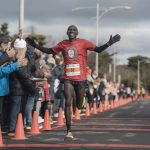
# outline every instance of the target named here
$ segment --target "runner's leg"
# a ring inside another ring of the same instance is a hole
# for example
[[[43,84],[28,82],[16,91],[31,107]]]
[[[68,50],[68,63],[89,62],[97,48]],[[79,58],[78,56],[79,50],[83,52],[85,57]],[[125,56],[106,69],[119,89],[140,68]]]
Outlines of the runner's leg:
[[[72,84],[70,83],[72,82],[66,81],[64,83],[64,91],[66,100],[65,105],[65,116],[66,122],[67,132],[71,132],[71,106],[74,92],[74,88]]]
[[[76,105],[78,109],[81,109],[82,107],[85,94],[85,83],[83,82],[84,83],[80,83],[76,85],[75,84],[75,89],[76,101]]]

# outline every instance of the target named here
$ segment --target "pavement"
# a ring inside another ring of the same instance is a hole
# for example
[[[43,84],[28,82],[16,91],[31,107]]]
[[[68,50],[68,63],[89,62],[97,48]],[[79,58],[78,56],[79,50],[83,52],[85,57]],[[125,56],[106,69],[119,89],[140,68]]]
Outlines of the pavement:
[[[119,107],[96,114],[94,114],[88,117],[84,115],[82,115],[80,120],[73,119],[72,128],[74,137],[75,137],[73,141],[64,141],[64,137],[66,133],[66,126],[56,126],[54,123],[52,126],[52,130],[48,131],[41,131],[41,133],[37,135],[30,135],[26,133],[27,140],[15,140],[11,138],[4,133],[2,134],[3,142],[3,146],[1,145],[0,149],[6,150],[10,149],[21,150],[49,150],[47,149],[54,150],[98,150],[96,149],[105,150],[150,150],[150,102],[149,98],[144,100],[134,101]]]

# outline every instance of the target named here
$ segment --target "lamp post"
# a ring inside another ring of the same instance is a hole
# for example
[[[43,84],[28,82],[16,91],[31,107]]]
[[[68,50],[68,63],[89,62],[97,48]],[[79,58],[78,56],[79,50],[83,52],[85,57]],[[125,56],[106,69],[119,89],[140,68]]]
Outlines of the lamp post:
[[[113,56],[113,82],[116,82],[116,56],[118,53],[116,50],[116,48],[114,48],[114,52],[108,56]],[[111,66],[108,68],[111,70],[110,68]],[[111,73],[110,70],[109,72]]]
[[[97,20],[96,18],[97,21],[96,22],[96,46],[100,45],[99,44],[99,18],[100,20],[99,13],[99,5],[98,3],[96,9],[97,7],[96,11],[97,9],[96,13],[97,11],[96,16]],[[96,53],[95,67],[96,72],[99,73],[98,70],[99,72],[98,65],[99,67],[98,58],[98,53]]]
[[[19,0],[19,33],[21,35],[19,35],[21,39],[23,32],[24,18],[24,0]]]
[[[72,11],[76,11],[86,9],[92,9],[94,8],[95,9],[96,8],[96,46],[100,45],[99,44],[99,21],[102,17],[103,15],[110,11],[117,9],[131,9],[131,7],[127,6],[122,6],[108,7],[100,7],[98,3],[96,6],[97,7],[92,6],[90,7],[79,7],[72,9]],[[96,57],[95,61],[96,71],[98,74],[98,64],[99,66],[98,57],[98,53],[96,53]],[[100,14],[100,10],[104,11]]]
[[[114,48],[113,63],[113,80],[114,84],[116,81],[116,57],[117,51],[116,53],[116,48]]]

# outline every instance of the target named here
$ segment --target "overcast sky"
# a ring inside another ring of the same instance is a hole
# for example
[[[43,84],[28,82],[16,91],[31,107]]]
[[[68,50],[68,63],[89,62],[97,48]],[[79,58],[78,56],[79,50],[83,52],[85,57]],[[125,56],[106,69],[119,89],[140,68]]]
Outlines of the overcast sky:
[[[96,40],[96,19],[91,18],[96,16],[96,8],[76,11],[72,11],[73,8],[80,7],[91,6],[95,7],[98,2],[102,8],[103,7],[129,6],[133,8],[129,10],[120,9],[116,9],[108,12],[100,19],[99,26],[99,43],[103,44],[108,41],[110,35],[120,34],[122,38],[120,42],[114,45],[118,52],[117,59],[117,63],[122,64],[127,63],[127,58],[131,56],[141,55],[149,57],[150,55],[149,48],[150,44],[150,0],[25,0],[25,13],[24,28],[25,32],[31,32],[31,27],[34,27],[35,32],[38,33],[50,36],[53,38],[56,43],[66,37],[66,30],[69,25],[74,24],[78,26],[79,32],[79,37],[85,38],[93,41],[94,43]],[[0,25],[4,22],[8,23],[11,34],[17,33],[18,29],[19,4],[19,0],[0,0]],[[114,47],[112,47],[108,49],[107,48],[107,52],[112,53]],[[100,10],[100,15],[102,12]]]

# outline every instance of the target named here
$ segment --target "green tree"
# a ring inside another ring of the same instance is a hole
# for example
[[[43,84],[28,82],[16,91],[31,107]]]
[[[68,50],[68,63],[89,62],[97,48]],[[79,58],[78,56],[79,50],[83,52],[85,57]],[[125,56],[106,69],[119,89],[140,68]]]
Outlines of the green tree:
[[[105,51],[99,54],[99,73],[103,74],[108,73],[109,69],[109,64],[113,63],[112,62],[112,58],[108,52]]]
[[[88,57],[88,65],[90,68],[94,70],[95,66],[95,60],[94,62],[95,58],[95,53],[93,52],[89,52]]]
[[[137,80],[137,76],[138,66],[138,61],[140,61],[140,71],[139,69],[140,73],[140,79],[141,87],[143,86],[145,88],[150,90],[150,77],[149,79],[150,73],[150,58],[149,58],[145,56],[138,55],[138,56],[129,57],[128,59],[129,63],[128,61],[128,67],[134,71],[136,75],[134,80],[138,81]]]
[[[47,43],[46,38],[44,35],[38,34],[32,33],[34,34],[29,35],[29,37],[35,40],[42,46],[46,44]]]
[[[42,46],[46,44],[47,43],[46,38],[45,36],[40,34],[37,34],[33,33],[35,34],[31,34],[27,37],[29,37],[35,40]],[[13,37],[13,42],[17,37],[18,39],[18,34],[15,34]]]
[[[135,69],[137,69],[137,65],[138,61],[143,62],[145,62],[150,61],[150,58],[143,56],[139,55],[137,56],[129,57],[128,60],[128,67]]]
[[[10,32],[8,30],[8,23],[4,22],[5,23],[1,24],[0,31],[1,34],[4,34],[9,35]]]
[[[99,61],[99,67],[98,65],[99,69],[99,73],[102,74],[108,73],[109,68],[109,64],[112,63],[112,59],[110,55],[108,54],[110,53],[108,53],[104,51],[105,52],[100,53],[98,57]],[[95,58],[96,54],[95,56],[96,53],[92,52],[90,52],[88,56],[88,66],[93,70],[95,70]]]
[[[116,71],[117,69],[117,74],[120,74],[121,76],[121,82],[125,84],[126,85],[133,86],[131,87],[136,88],[137,84],[136,86],[137,82],[137,72],[131,68],[128,67],[128,65],[118,65]]]

